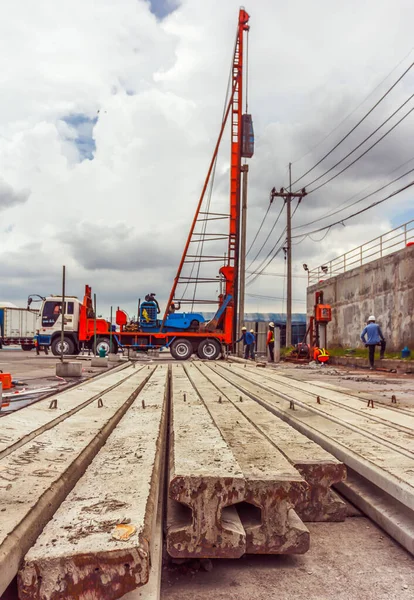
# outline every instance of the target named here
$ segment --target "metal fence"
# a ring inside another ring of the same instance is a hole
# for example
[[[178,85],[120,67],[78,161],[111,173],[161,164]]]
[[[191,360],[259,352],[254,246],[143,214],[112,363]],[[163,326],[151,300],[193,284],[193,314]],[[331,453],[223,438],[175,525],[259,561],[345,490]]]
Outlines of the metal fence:
[[[328,262],[318,267],[308,271],[308,285],[312,285],[336,276],[350,270],[380,258],[398,250],[405,248],[407,244],[414,243],[414,220],[410,220],[404,224]]]

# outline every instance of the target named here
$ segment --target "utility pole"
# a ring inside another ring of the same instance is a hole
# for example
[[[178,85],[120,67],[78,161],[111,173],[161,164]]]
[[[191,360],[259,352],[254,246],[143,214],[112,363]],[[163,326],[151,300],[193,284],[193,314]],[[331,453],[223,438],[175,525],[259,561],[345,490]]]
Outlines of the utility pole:
[[[287,297],[286,320],[286,347],[290,347],[292,343],[291,330],[292,332],[292,253],[291,230],[291,221],[292,217],[291,210],[291,204],[292,198],[298,198],[299,202],[307,194],[304,187],[300,192],[292,193],[291,163],[289,163],[289,192],[282,187],[278,193],[274,187],[271,191],[271,201],[276,197],[282,197],[286,203],[287,215],[287,225],[286,229],[287,233],[286,243],[287,257]]]
[[[241,223],[240,249],[239,268],[240,272],[239,279],[240,288],[239,295],[238,320],[238,332],[239,332],[244,320],[245,304],[245,280],[246,258],[246,247],[247,225],[247,198],[248,176],[248,164],[241,165],[242,179],[242,200]],[[239,353],[241,355],[242,350],[240,346]]]

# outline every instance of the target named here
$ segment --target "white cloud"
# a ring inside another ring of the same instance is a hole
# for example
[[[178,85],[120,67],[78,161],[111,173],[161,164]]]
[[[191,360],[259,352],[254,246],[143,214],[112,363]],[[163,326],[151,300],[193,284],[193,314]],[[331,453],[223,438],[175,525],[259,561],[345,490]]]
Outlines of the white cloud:
[[[143,0],[93,1],[5,0],[0,5],[0,198],[1,220],[0,281],[3,297],[22,303],[29,292],[48,293],[58,290],[61,264],[67,264],[70,292],[81,296],[83,283],[91,283],[103,305],[121,304],[133,313],[137,298],[152,290],[165,299],[171,286],[218,132],[233,45],[239,5],[238,1],[198,0],[183,0],[178,9],[159,22]],[[407,0],[351,1],[334,7],[329,1],[277,3],[270,0],[256,0],[251,6],[249,101],[256,131],[256,154],[250,163],[249,234],[251,240],[268,204],[269,189],[286,184],[286,165],[311,150],[308,155],[292,164],[295,177],[307,170],[345,133],[410,62],[410,57],[327,141],[312,149],[325,135],[353,110],[410,49],[414,6]],[[295,217],[296,226],[317,218],[364,188],[384,184],[392,170],[412,156],[412,117],[408,119],[352,169],[303,201]],[[331,232],[320,245],[307,240],[294,247],[295,274],[302,274],[302,261],[314,266],[393,227],[395,214],[408,219],[412,195],[408,193]],[[310,176],[315,177],[337,161],[412,93],[413,79],[411,74],[337,152]],[[217,188],[213,208],[227,210],[229,143],[227,134],[217,170]],[[261,277],[248,291],[280,297],[283,293],[283,278]],[[85,160],[78,138],[93,133],[93,160]],[[282,303],[250,299],[250,310],[280,310]],[[304,298],[305,279],[294,279],[294,298]],[[270,270],[284,272],[284,257],[277,257]],[[275,205],[269,213],[268,232],[277,209]],[[83,124],[74,125],[77,114],[87,119]],[[279,224],[272,237],[275,242],[283,227]],[[271,239],[256,264],[270,251]],[[304,310],[299,302],[293,310]]]

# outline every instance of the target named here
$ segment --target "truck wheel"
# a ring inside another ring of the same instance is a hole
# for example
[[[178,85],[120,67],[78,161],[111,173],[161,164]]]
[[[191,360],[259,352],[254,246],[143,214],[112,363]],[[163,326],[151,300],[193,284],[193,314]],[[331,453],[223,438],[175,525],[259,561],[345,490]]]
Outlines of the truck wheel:
[[[104,348],[107,355],[109,354],[110,350],[110,339],[105,337],[98,337],[96,343],[96,347],[94,353],[95,355],[99,355],[99,351],[103,348]],[[117,352],[117,349],[115,344],[113,341],[112,348],[113,352]],[[93,346],[93,341],[92,344]]]
[[[188,360],[193,353],[193,348],[191,343],[186,339],[182,338],[174,341],[171,345],[170,350],[171,348],[171,353],[174,358],[178,360]]]
[[[31,351],[34,347],[33,345],[27,344],[22,344],[21,347],[23,351]]]
[[[63,355],[73,355],[75,350],[75,345],[72,339],[68,337],[64,337],[63,344]],[[56,357],[61,355],[61,337],[56,337],[52,342],[51,347],[52,352]]]
[[[218,341],[214,339],[205,339],[198,345],[197,353],[200,359],[207,360],[214,360],[220,355],[221,347]]]

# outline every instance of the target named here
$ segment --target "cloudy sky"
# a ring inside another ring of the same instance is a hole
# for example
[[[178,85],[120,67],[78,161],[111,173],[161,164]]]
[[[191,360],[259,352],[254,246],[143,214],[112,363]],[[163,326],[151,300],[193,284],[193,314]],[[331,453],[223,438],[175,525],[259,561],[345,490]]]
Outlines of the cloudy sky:
[[[57,0],[2,0],[0,9],[0,298],[23,306],[28,293],[50,294],[59,292],[61,265],[67,266],[68,292],[81,297],[86,282],[96,291],[101,312],[106,313],[108,305],[121,306],[134,315],[137,298],[153,290],[162,302],[167,297],[201,189],[220,124],[238,16],[239,2],[218,0]],[[280,2],[273,0],[256,0],[245,8],[250,12],[249,57],[249,110],[253,115],[257,148],[250,165],[248,245],[268,208],[270,188],[287,184],[287,165],[291,160],[294,180],[311,168],[367,111],[414,60],[412,33],[414,6],[411,0],[351,0],[342,4],[325,0]],[[293,220],[297,228],[383,185],[414,166],[413,113],[353,167],[303,200]],[[294,239],[294,312],[303,312],[306,287],[302,262],[314,267],[414,217],[414,192],[408,191],[355,219],[333,228],[321,243],[322,232],[304,240]],[[397,109],[414,91],[414,67],[364,123],[325,161],[297,184],[306,185],[338,162]],[[284,297],[284,261],[282,252],[267,269],[269,274],[258,278],[247,288],[248,311],[282,311]],[[218,163],[211,207],[226,210],[228,195],[229,142],[226,138]],[[371,140],[329,174],[334,174],[380,137],[414,106],[410,100]],[[265,225],[248,258],[248,264],[256,256],[277,215],[280,200],[274,200]],[[283,232],[284,214],[251,268],[254,272]],[[355,207],[363,207],[413,179],[414,173]],[[330,218],[293,231],[295,236],[338,219]],[[354,208],[337,215],[343,219]]]

